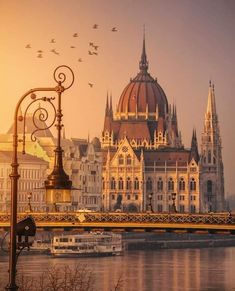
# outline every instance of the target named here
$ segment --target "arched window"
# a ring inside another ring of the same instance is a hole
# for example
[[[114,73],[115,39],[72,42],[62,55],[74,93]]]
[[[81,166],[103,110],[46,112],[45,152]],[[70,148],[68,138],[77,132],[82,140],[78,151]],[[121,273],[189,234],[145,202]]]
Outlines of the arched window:
[[[131,183],[132,185],[131,180],[129,176],[126,181],[126,188],[127,190],[131,190]]]
[[[169,178],[168,183],[168,191],[170,191],[174,190],[174,182],[172,178]]]
[[[196,189],[196,182],[194,178],[191,178],[190,183],[190,189],[191,191],[195,191]]]
[[[122,177],[120,177],[118,182],[118,186],[119,190],[123,190],[123,181]]]
[[[103,176],[102,179],[102,188],[105,189],[105,181]]]
[[[114,177],[111,178],[111,183],[110,188],[113,190],[117,189],[116,188],[116,182]]]
[[[134,188],[135,190],[139,190],[139,181],[137,177],[136,177],[134,181]]]
[[[157,182],[157,190],[159,191],[163,191],[163,181],[161,177],[160,176]]]
[[[131,165],[132,162],[131,157],[130,155],[127,155],[126,162],[127,165]]]
[[[184,191],[185,189],[185,183],[184,178],[181,177],[179,183],[179,189],[180,191]]]
[[[123,165],[124,164],[124,160],[123,155],[119,155],[118,160],[119,165]]]
[[[152,184],[152,180],[149,176],[146,182],[146,188],[148,191],[152,191],[152,187],[153,189]]]
[[[196,206],[195,205],[191,205],[190,208],[190,212],[192,213],[196,213]]]
[[[210,193],[211,195],[212,191],[212,182],[213,181],[209,180],[207,182],[207,193]]]
[[[211,151],[209,149],[208,154],[208,163],[211,163]]]

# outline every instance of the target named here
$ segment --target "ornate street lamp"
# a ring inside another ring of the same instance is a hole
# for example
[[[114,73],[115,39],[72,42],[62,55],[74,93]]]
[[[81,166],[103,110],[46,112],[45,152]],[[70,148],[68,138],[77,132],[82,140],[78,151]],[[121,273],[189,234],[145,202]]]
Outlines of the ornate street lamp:
[[[28,202],[28,207],[27,212],[32,212],[31,200],[32,196],[32,192],[29,192],[27,196]]]
[[[149,212],[153,212],[152,201],[153,193],[149,193],[148,196],[148,200],[149,202],[147,207],[147,211]]]
[[[176,193],[171,193],[172,201],[172,212],[175,213],[177,212],[175,201],[176,199]]]
[[[71,201],[71,197],[70,193],[72,188],[72,183],[69,179],[68,175],[64,172],[62,160],[62,155],[63,151],[61,147],[61,129],[63,125],[61,123],[62,116],[61,105],[61,97],[62,93],[73,85],[74,81],[74,75],[72,70],[67,66],[63,65],[56,68],[54,72],[54,79],[57,84],[55,87],[35,88],[28,91],[22,96],[18,102],[15,110],[14,119],[13,144],[12,171],[10,175],[11,181],[11,207],[10,230],[10,241],[9,264],[9,280],[8,284],[5,288],[5,290],[17,290],[16,279],[17,250],[19,246],[17,239],[17,213],[18,180],[20,176],[18,172],[18,143],[22,141],[23,149],[23,153],[25,153],[26,127],[26,116],[29,108],[37,102],[45,102],[52,107],[55,116],[49,126],[41,128],[35,120],[35,116],[39,111],[39,121],[46,121],[50,115],[45,108],[39,108],[34,111],[33,116],[33,122],[35,129],[31,134],[31,140],[36,141],[35,133],[39,131],[48,129],[55,124],[57,129],[57,146],[55,150],[55,159],[54,168],[47,181],[45,181],[46,195],[46,203],[58,203],[69,202]],[[57,98],[53,97],[36,97],[36,92],[40,93],[45,92],[57,92],[58,106],[56,110],[53,101]],[[23,134],[22,139],[19,139],[18,134],[18,122],[23,122]],[[28,104],[25,108],[24,116],[21,113],[21,105],[27,98],[29,97]],[[27,235],[29,228],[28,221],[30,219],[30,225],[34,224],[31,217],[26,221],[24,235]],[[66,69],[71,75],[71,80],[68,81],[65,73]],[[35,233],[32,230],[29,235]]]

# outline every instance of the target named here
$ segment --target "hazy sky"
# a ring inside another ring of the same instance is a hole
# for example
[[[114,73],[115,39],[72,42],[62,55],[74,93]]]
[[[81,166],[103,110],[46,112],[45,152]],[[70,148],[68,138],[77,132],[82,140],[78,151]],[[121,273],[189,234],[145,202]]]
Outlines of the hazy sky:
[[[56,66],[64,64],[72,67],[76,79],[74,85],[63,97],[63,108],[66,136],[86,138],[89,132],[91,137],[100,136],[104,120],[104,114],[107,91],[112,92],[114,109],[123,89],[137,73],[142,46],[144,24],[146,29],[146,47],[150,72],[153,77],[157,77],[167,96],[170,103],[174,102],[177,106],[179,127],[182,133],[183,142],[186,147],[190,145],[193,126],[196,127],[199,146],[200,144],[207,99],[209,78],[215,83],[216,99],[222,139],[225,171],[225,193],[234,193],[235,181],[234,177],[235,169],[235,134],[234,127],[235,105],[233,88],[235,84],[235,0],[92,0],[0,0],[0,75],[1,85],[0,102],[0,132],[5,133],[12,122],[15,105],[21,96],[28,90],[35,87],[54,86],[53,71]],[[98,55],[88,55],[89,41],[99,45]],[[42,58],[37,58],[37,50],[43,50]],[[54,48],[60,55],[49,52]],[[94,83],[93,89],[88,86],[89,82]],[[115,25],[117,32],[110,31]],[[30,49],[24,48],[28,44],[32,45]],[[91,28],[98,23],[98,29]],[[53,37],[56,43],[49,43]],[[72,37],[75,32],[79,37]],[[80,57],[84,62],[77,62]]]

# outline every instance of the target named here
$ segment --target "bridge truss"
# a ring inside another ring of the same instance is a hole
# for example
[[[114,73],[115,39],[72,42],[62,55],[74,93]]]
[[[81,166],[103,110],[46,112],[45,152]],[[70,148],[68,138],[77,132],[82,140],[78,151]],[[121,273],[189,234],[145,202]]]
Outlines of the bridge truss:
[[[114,212],[110,213],[106,212],[58,212],[50,213],[28,212],[26,213],[18,213],[18,221],[30,215],[34,218],[37,228],[47,230],[61,229],[70,230],[74,229],[82,231],[88,230],[123,231],[149,231],[162,232],[166,231],[185,232],[199,232],[219,233],[217,232],[235,234],[235,215],[228,213],[195,214],[163,213],[153,213],[149,212],[141,213],[124,213]],[[0,229],[8,229],[10,225],[10,214],[0,213]]]

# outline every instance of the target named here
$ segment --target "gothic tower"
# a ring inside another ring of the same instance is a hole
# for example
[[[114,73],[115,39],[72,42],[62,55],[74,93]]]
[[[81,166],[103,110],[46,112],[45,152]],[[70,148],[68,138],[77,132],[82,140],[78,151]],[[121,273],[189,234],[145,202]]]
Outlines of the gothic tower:
[[[221,138],[220,134],[218,118],[216,110],[215,93],[214,85],[212,85],[210,80],[206,115],[205,113],[204,129],[202,134],[201,153],[201,167],[200,186],[202,195],[201,198],[201,207],[202,211],[212,211],[214,212],[219,211],[223,211],[225,207],[224,188],[224,177],[223,170],[222,151]]]

